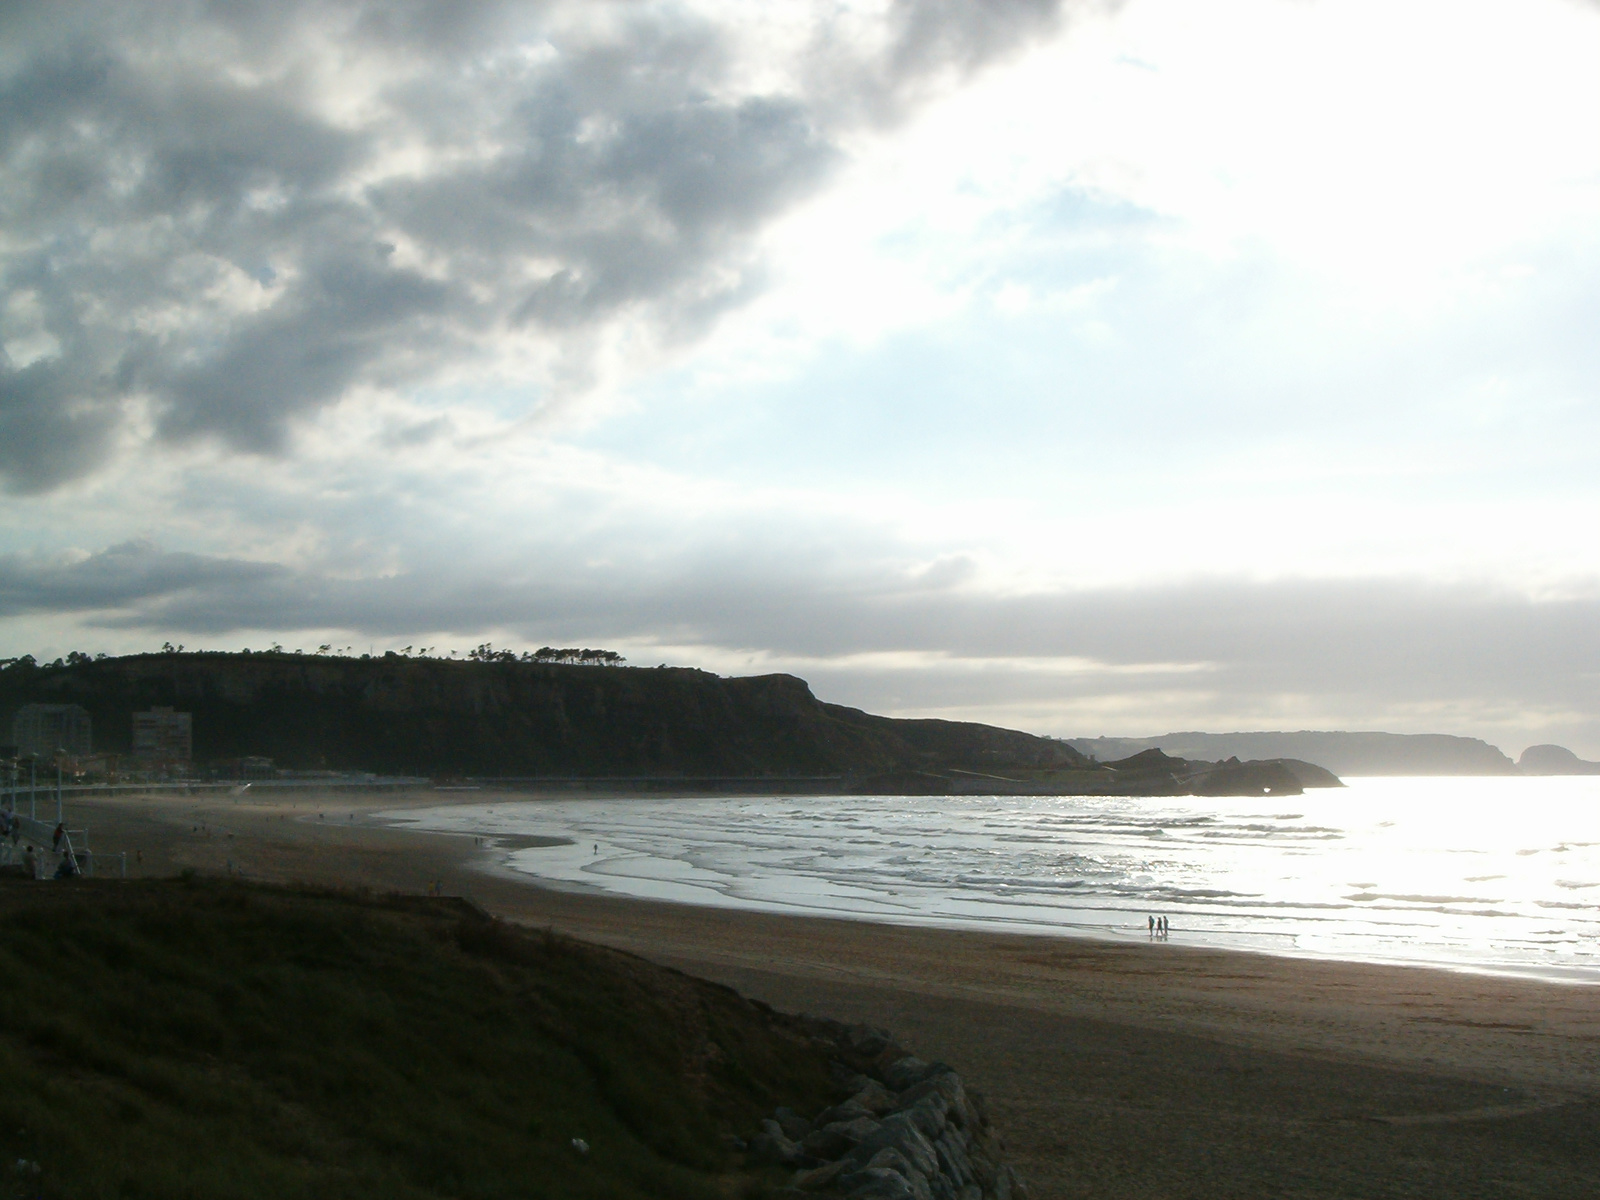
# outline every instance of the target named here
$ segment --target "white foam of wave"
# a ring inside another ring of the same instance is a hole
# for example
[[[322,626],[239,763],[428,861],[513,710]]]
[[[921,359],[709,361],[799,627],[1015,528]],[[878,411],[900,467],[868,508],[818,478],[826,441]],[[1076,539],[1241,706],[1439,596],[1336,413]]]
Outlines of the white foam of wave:
[[[1599,885],[1600,779],[1552,779],[1364,779],[1297,799],[1298,812],[1264,813],[1260,799],[1146,799],[1091,797],[758,797],[519,800],[506,795],[481,804],[386,814],[396,826],[498,837],[537,835],[571,838],[573,844],[515,850],[502,855],[507,866],[552,886],[583,887],[643,898],[892,922],[1110,937],[1143,937],[1151,912],[1169,916],[1176,941],[1279,953],[1415,963],[1600,983],[1600,896],[1585,904],[1583,892]]]

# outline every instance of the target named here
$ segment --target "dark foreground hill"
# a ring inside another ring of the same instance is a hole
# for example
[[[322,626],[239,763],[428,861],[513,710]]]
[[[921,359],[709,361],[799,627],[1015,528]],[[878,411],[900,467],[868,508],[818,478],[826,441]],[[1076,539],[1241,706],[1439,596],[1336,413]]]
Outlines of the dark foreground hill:
[[[93,718],[96,749],[126,753],[131,747],[131,713],[160,704],[193,713],[194,758],[207,761],[266,755],[282,766],[441,776],[696,776],[871,775],[909,771],[997,772],[1071,770],[1086,765],[1081,754],[1059,741],[979,724],[933,720],[897,720],[818,701],[804,681],[786,674],[727,679],[695,669],[574,666],[519,662],[469,662],[389,656],[357,659],[275,653],[134,655],[45,668],[19,662],[0,672],[0,719],[29,701],[81,704]]]
[[[948,1066],[911,1057],[885,1030],[775,1012],[730,990],[601,946],[513,928],[460,901],[272,887],[194,877],[146,882],[0,883],[0,1005],[0,1196],[61,1199],[349,1200],[763,1200],[797,1177],[818,1200],[855,1196],[1028,1200],[990,1124],[986,1103]]]
[[[754,1130],[777,1104],[814,1110],[836,1097],[825,1054],[796,1021],[752,1004],[733,992],[615,952],[552,935],[524,935],[457,901],[360,897],[199,880],[137,883],[0,884],[0,1142],[0,1196],[288,1199],[557,1197],[710,1199],[732,1195],[749,1172],[731,1137]]]

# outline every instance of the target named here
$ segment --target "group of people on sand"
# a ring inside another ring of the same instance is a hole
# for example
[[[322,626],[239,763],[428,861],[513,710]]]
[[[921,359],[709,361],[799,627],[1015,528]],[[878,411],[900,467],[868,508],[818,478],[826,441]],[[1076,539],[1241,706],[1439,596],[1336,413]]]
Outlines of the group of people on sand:
[[[1152,916],[1147,917],[1150,938],[1163,940],[1168,937],[1169,931],[1168,917],[1162,916]]]

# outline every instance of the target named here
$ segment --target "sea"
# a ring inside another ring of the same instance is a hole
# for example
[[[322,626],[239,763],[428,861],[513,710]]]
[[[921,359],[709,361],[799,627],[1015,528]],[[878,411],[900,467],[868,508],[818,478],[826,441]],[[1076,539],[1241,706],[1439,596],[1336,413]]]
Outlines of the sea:
[[[1346,787],[1281,798],[763,796],[700,798],[531,799],[485,793],[482,802],[386,813],[392,826],[482,838],[503,866],[545,886],[686,903],[897,924],[1138,941],[1149,939],[1149,917],[1166,917],[1174,943],[1310,957],[1431,966],[1576,983],[1600,983],[1600,777],[1508,778],[1348,778]]]

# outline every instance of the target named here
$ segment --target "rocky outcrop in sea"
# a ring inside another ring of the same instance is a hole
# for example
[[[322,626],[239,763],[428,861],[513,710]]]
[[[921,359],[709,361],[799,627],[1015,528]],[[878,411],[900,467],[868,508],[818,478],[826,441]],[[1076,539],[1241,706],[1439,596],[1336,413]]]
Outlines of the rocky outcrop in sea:
[[[863,1200],[1026,1200],[1028,1192],[1012,1167],[1004,1162],[1002,1143],[992,1127],[981,1095],[967,1088],[960,1075],[946,1063],[924,1061],[904,1051],[887,1031],[863,1025],[850,1026],[820,1018],[802,1017],[807,1033],[831,1052],[833,1072],[845,1098],[811,1116],[780,1107],[747,1144],[752,1160],[792,1170],[790,1182],[773,1195],[788,1198]]]

